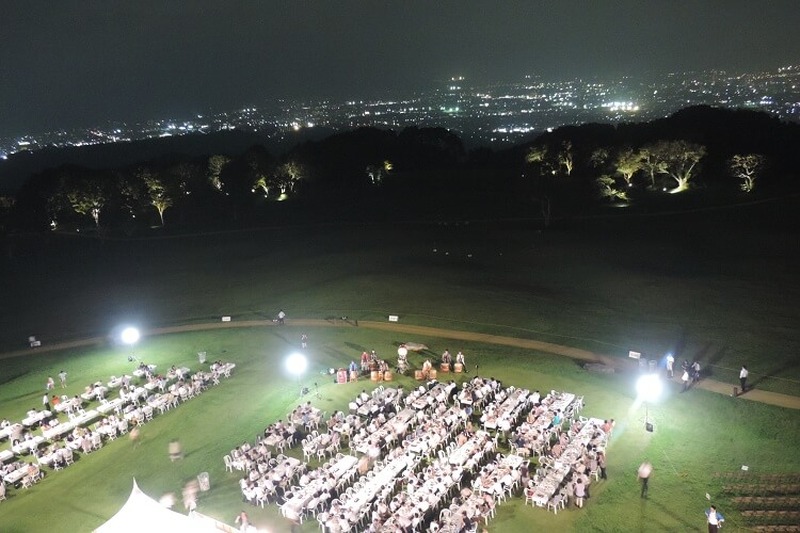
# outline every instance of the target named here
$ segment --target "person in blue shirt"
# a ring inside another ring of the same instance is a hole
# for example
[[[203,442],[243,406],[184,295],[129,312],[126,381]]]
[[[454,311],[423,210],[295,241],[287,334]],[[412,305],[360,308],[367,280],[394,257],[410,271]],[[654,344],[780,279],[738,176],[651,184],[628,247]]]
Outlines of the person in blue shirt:
[[[708,528],[708,533],[718,533],[719,529],[724,521],[724,518],[721,513],[719,513],[714,505],[711,505],[709,509],[705,510],[705,514],[707,518]]]

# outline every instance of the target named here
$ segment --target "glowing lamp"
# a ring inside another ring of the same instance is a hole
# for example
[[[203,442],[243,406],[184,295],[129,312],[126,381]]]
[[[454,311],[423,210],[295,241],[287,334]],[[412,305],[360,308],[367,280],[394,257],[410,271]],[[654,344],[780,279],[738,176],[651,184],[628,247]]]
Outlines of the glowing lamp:
[[[285,364],[287,371],[293,375],[298,376],[305,372],[307,366],[307,362],[306,357],[299,353],[293,353],[286,359]]]
[[[127,327],[123,329],[120,335],[120,338],[124,344],[131,345],[137,343],[140,338],[140,333],[138,329],[134,327]]]
[[[648,374],[639,378],[636,385],[637,394],[640,399],[645,402],[653,402],[661,395],[663,387],[660,379],[657,374]]]

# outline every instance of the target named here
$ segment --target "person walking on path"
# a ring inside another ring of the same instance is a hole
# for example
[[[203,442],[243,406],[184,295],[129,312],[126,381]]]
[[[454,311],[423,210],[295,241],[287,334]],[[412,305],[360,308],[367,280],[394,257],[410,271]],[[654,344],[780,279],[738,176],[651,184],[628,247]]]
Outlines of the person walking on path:
[[[707,518],[708,529],[708,533],[718,533],[721,526],[724,521],[724,517],[719,513],[714,505],[711,505],[709,509],[705,510],[705,514]]]
[[[673,366],[675,361],[674,357],[672,353],[668,353],[666,357],[666,365],[667,373],[670,379],[674,378]]]
[[[281,309],[278,314],[277,317],[277,322],[280,326],[285,324],[286,313]]]
[[[747,369],[746,365],[742,365],[740,372],[739,377],[741,388],[741,395],[746,391],[746,384],[749,373],[748,369]]]
[[[649,462],[645,461],[640,466],[638,470],[638,477],[641,482],[641,498],[647,498],[649,485],[649,479],[651,475],[652,471],[652,466]]]
[[[306,349],[308,345],[308,338],[307,334],[303,333],[302,335],[301,333],[301,347],[302,349]]]

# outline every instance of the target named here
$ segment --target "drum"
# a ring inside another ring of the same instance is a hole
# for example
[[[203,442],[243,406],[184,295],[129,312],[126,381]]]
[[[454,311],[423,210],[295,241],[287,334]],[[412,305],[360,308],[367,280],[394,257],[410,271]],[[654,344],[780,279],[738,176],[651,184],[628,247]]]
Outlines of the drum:
[[[441,363],[440,367],[440,371],[443,373],[449,373],[450,371],[450,364],[448,363]]]
[[[349,378],[350,382],[354,382],[358,380],[358,372],[354,370],[349,372]]]
[[[379,376],[380,373],[376,370],[372,370],[374,371],[371,371],[371,381],[379,381],[380,377]]]
[[[437,371],[434,369],[430,369],[429,374],[429,379],[432,380],[436,380],[437,378]]]
[[[463,364],[461,363],[456,363],[454,367],[456,373],[462,373],[463,371]]]
[[[388,370],[384,372],[383,376],[383,380],[389,382],[387,381],[392,381],[393,377],[393,375],[391,371]]]
[[[415,379],[419,381],[422,381],[423,379],[423,374],[422,370],[415,370]]]

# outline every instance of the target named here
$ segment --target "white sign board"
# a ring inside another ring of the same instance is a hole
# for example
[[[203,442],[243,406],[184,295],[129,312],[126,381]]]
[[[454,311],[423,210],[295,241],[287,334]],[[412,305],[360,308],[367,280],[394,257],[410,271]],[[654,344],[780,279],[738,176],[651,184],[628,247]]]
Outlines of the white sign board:
[[[639,360],[641,356],[641,352],[629,351],[629,358],[635,359]]]
[[[399,316],[397,315],[389,315],[388,317],[388,321],[391,322],[398,322],[399,318]]]
[[[231,316],[222,316],[221,318],[222,322],[230,322],[231,320]]]

